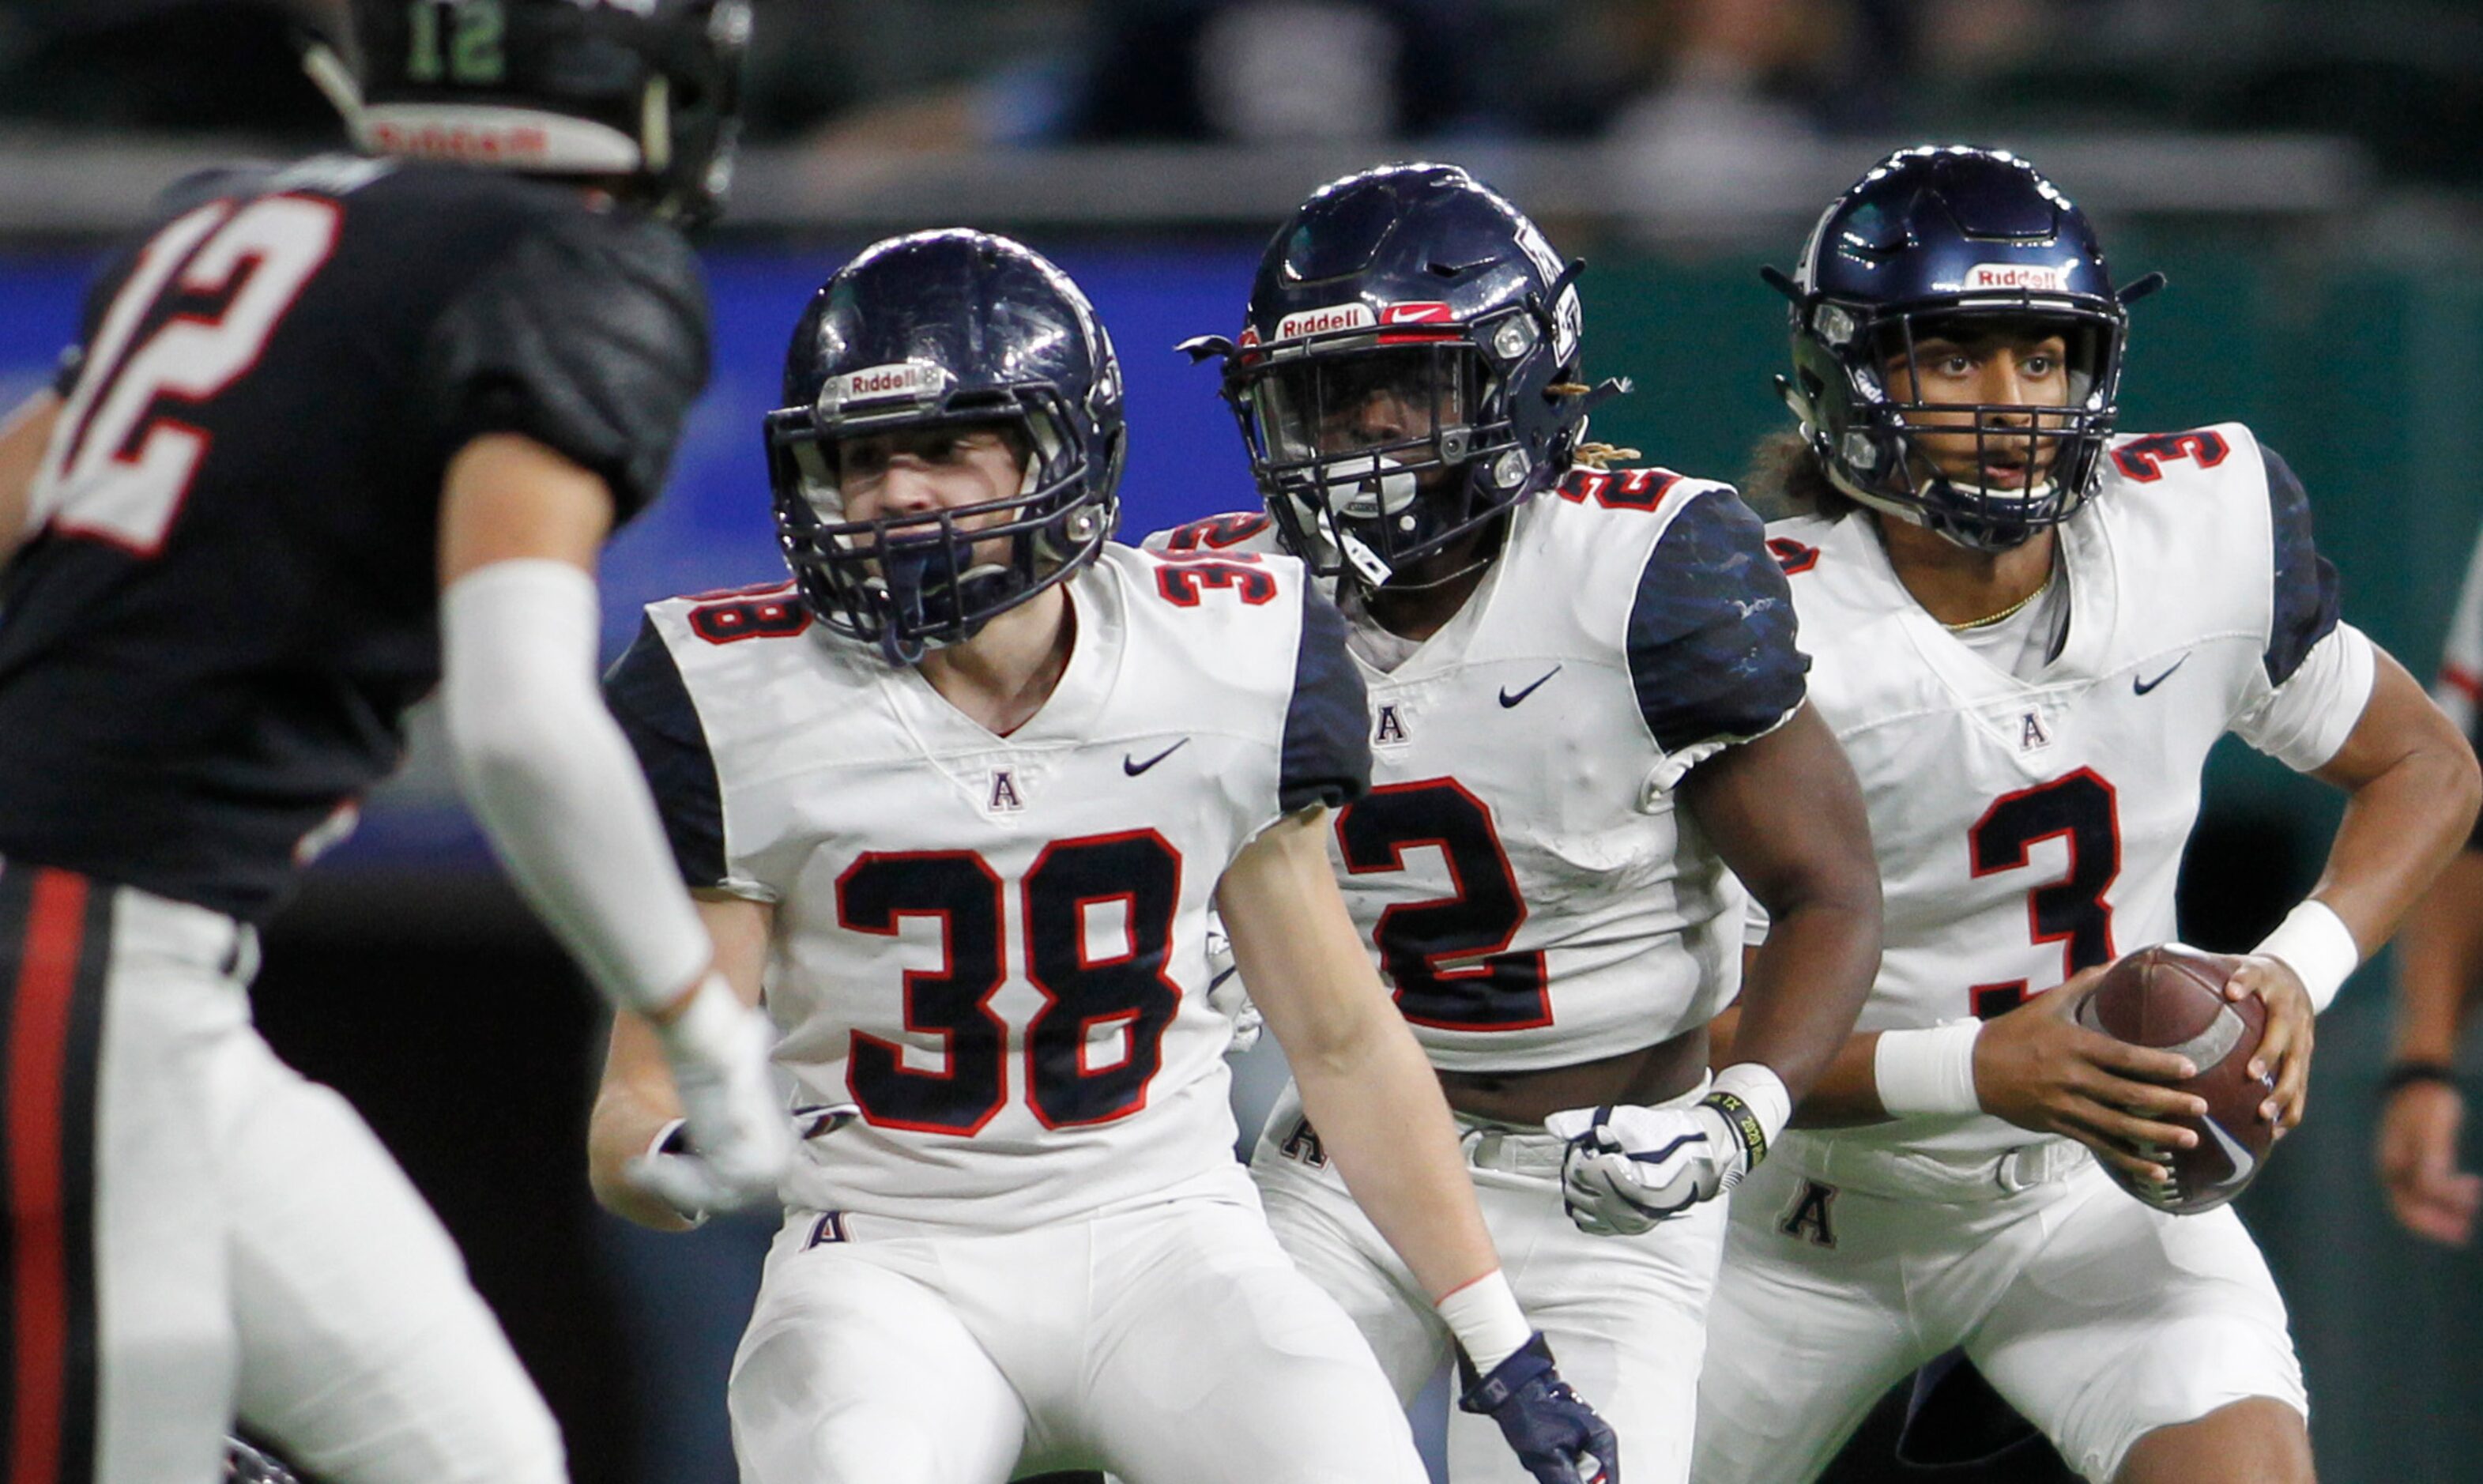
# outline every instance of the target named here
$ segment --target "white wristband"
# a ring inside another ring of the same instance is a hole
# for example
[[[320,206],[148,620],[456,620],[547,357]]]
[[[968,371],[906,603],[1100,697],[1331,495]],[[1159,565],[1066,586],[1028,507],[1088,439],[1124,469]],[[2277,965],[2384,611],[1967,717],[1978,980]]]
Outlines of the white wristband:
[[[1710,1091],[1737,1096],[1759,1124],[1766,1139],[1760,1151],[1753,1151],[1753,1161],[1769,1148],[1773,1148],[1788,1123],[1792,1109],[1791,1095],[1776,1073],[1763,1063],[1747,1062],[1731,1065],[1714,1075]]]
[[[1980,1020],[1967,1020],[1927,1028],[1882,1031],[1878,1040],[1873,1070],[1879,1097],[1887,1112],[1893,1116],[1975,1114],[1982,1111],[1975,1088],[1973,1070],[1974,1045],[1984,1026]]]
[[[1516,1302],[1504,1273],[1497,1268],[1438,1299],[1435,1308],[1479,1375],[1487,1375],[1527,1343],[1535,1331]]]
[[[2252,951],[2256,955],[2280,959],[2298,975],[2308,992],[2314,1013],[2324,1011],[2361,962],[2361,951],[2349,929],[2333,910],[2315,898],[2308,898],[2298,904],[2282,923]]]

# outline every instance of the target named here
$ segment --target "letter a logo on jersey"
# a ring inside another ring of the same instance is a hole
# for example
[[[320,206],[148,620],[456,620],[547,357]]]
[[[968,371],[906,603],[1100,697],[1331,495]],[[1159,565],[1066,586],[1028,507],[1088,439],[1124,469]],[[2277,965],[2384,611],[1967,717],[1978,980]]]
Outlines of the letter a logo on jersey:
[[[1808,1241],[1823,1248],[1834,1248],[1836,1244],[1831,1219],[1831,1207],[1838,1189],[1815,1180],[1804,1180],[1802,1189],[1778,1223],[1778,1230],[1784,1234]]]
[[[993,812],[1011,812],[1024,809],[1024,802],[1012,769],[1000,767],[991,773],[987,810]]]
[[[1378,706],[1373,736],[1373,745],[1381,746],[1404,743],[1410,739],[1398,704],[1394,702],[1383,702]]]
[[[2019,748],[2022,753],[2035,753],[2048,748],[2053,741],[2039,710],[2031,709],[2022,712],[2019,719]]]
[[[1317,1170],[1327,1167],[1328,1159],[1319,1135],[1307,1119],[1298,1119],[1293,1130],[1280,1147],[1281,1154]]]

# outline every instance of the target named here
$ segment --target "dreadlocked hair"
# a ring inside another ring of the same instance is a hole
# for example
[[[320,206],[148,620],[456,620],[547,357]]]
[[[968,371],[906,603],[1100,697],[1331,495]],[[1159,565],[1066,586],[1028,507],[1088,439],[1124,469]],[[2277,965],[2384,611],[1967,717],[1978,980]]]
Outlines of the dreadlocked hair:
[[[1641,450],[1600,442],[1586,442],[1580,444],[1572,451],[1571,458],[1573,464],[1600,471],[1606,469],[1612,462],[1642,458]]]
[[[1742,482],[1743,499],[1766,521],[1802,515],[1814,515],[1832,521],[1861,509],[1859,504],[1830,482],[1814,450],[1799,432],[1785,431],[1765,435],[1752,450],[1749,468]]]

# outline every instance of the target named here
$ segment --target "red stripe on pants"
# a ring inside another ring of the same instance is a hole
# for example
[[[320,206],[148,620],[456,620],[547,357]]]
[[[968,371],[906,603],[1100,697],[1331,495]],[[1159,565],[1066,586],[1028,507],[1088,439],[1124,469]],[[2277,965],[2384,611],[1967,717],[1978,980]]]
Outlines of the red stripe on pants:
[[[54,1484],[59,1470],[69,1317],[64,1227],[67,1193],[62,1187],[62,1090],[89,883],[74,873],[42,867],[34,883],[9,1040],[6,1116],[10,1209],[15,1225],[14,1259],[10,1277],[14,1294],[14,1414],[9,1477],[13,1484]]]

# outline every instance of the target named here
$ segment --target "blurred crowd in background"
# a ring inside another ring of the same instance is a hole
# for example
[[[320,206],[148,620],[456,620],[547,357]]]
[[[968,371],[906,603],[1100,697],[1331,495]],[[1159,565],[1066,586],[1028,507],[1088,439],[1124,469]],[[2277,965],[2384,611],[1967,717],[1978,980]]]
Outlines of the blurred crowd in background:
[[[1966,120],[1980,129],[2309,131],[2358,138],[2398,182],[2483,183],[2483,8],[2444,0],[758,0],[750,132],[757,141],[897,148],[1028,146],[1103,142],[1400,142],[1450,146],[1506,140],[1620,139],[1724,167],[1811,134],[1901,132]],[[334,134],[334,114],[298,72],[291,32],[306,24],[334,34],[342,0],[14,0],[0,9],[0,121],[61,127],[214,131],[286,141]]]

